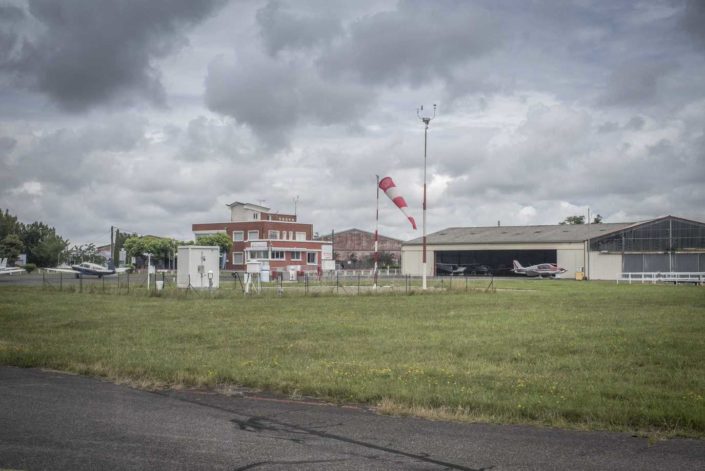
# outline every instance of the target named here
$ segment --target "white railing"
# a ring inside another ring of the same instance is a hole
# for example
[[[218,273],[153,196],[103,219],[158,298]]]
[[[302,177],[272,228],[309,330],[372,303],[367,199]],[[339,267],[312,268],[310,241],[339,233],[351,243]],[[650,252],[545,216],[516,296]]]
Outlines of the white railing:
[[[650,283],[654,284],[659,282],[676,283],[674,284],[683,283],[705,284],[705,272],[636,272],[634,273],[622,273],[620,278],[616,279],[618,284],[621,281],[630,283]]]

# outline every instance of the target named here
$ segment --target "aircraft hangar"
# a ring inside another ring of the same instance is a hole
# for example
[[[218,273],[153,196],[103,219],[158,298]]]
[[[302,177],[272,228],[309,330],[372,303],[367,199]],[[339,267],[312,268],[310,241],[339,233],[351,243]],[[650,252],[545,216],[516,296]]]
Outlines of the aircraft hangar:
[[[625,273],[705,273],[705,223],[671,216],[639,222],[562,225],[468,227],[452,227],[427,235],[427,276],[447,274],[455,267],[465,267],[464,275],[511,275],[512,261],[517,260],[524,266],[553,262],[567,270],[562,278],[575,278],[577,272],[582,272],[591,280],[617,280]],[[422,274],[422,237],[402,243],[402,272],[417,277]]]

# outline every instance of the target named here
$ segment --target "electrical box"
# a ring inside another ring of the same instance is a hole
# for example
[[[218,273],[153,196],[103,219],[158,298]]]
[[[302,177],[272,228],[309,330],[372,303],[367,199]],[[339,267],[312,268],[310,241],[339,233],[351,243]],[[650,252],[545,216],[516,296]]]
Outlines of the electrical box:
[[[220,259],[220,248],[216,246],[179,246],[178,251],[177,282],[177,287],[182,288],[219,288],[219,283],[220,267],[219,263]]]

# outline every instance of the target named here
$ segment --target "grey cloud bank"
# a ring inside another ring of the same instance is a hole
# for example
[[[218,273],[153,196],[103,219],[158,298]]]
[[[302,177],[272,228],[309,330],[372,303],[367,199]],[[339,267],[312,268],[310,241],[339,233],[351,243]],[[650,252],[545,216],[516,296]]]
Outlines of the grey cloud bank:
[[[26,221],[38,219],[53,225],[74,242],[106,242],[111,224],[131,231],[190,238],[190,223],[225,220],[226,204],[235,200],[261,202],[283,212],[293,212],[293,198],[299,196],[298,213],[321,233],[353,227],[370,230],[374,225],[375,175],[391,175],[408,201],[412,215],[420,216],[424,131],[415,114],[417,105],[439,103],[439,117],[432,123],[429,136],[429,230],[465,225],[556,223],[567,216],[592,210],[615,222],[673,214],[705,221],[705,44],[703,3],[670,1],[566,4],[541,1],[518,5],[514,2],[419,1],[357,2],[348,6],[319,1],[246,1],[240,2],[165,0],[146,2],[0,0],[0,204]],[[390,206],[381,205],[381,232],[404,239],[417,236]]]

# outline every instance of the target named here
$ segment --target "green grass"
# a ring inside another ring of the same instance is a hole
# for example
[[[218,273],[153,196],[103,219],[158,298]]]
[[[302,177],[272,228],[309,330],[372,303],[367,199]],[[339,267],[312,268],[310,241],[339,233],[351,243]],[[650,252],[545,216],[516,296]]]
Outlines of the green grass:
[[[243,385],[293,395],[310,395],[329,400],[380,405],[383,411],[463,420],[542,424],[566,427],[636,431],[666,435],[705,437],[705,291],[702,287],[521,280],[496,282],[497,292],[466,291],[460,283],[457,291],[408,296],[398,295],[245,297],[155,297],[62,292],[32,288],[4,287],[0,290],[0,364],[50,368],[100,376],[144,387]]]

